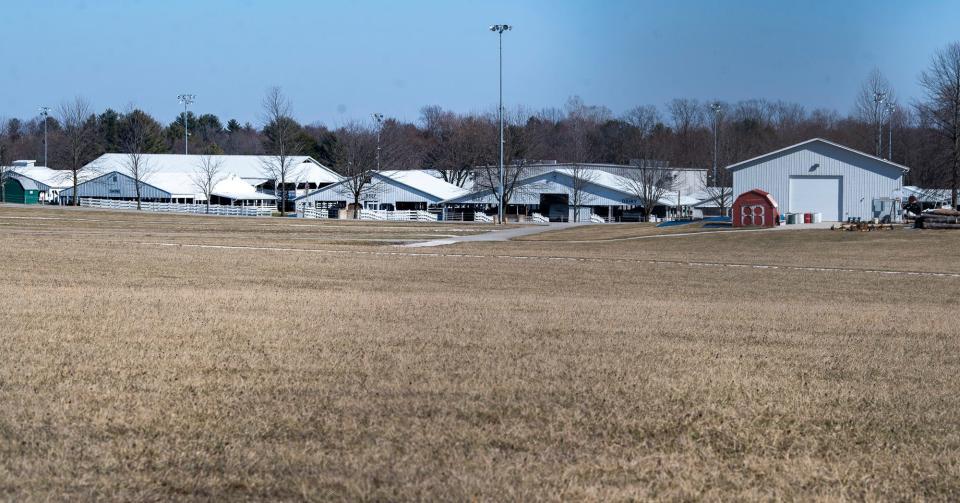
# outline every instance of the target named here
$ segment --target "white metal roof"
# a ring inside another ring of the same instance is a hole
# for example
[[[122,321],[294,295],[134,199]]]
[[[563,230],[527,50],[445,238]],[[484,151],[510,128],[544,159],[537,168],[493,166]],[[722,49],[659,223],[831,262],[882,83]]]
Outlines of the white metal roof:
[[[187,173],[179,173],[157,172],[143,177],[142,181],[147,184],[169,193],[175,198],[196,198],[203,199],[202,191],[195,185],[192,175]],[[119,171],[122,175],[124,171]]]
[[[23,176],[15,172],[10,172],[7,176],[9,180],[14,180],[18,182],[24,190],[29,190],[44,191],[47,187],[42,185],[38,182],[28,177]]]
[[[423,170],[385,170],[374,173],[375,175],[392,180],[399,183],[428,194],[443,200],[461,196],[467,194],[467,190],[445,181]]]
[[[912,195],[921,201],[936,202],[950,201],[952,194],[950,189],[928,189],[915,186],[904,186],[902,187],[904,199],[905,199]]]
[[[556,172],[564,174],[572,179],[578,176],[590,183],[623,193],[631,196],[629,189],[631,182],[628,178],[602,170],[590,169],[581,170],[579,175],[575,169],[563,168],[552,170],[546,173]]]
[[[882,162],[905,172],[909,171],[908,167],[893,162],[831,141],[820,138],[814,138],[787,147],[746,160],[728,166],[724,169],[731,170],[736,169],[747,164],[763,159],[774,157],[786,151],[808,144],[817,142],[833,146],[867,158]]]
[[[587,168],[588,174],[578,174],[592,184],[618,192],[627,198],[636,199],[636,195],[631,191],[631,187],[637,184],[630,179],[604,170]],[[522,186],[535,179],[544,177],[554,173],[559,173],[572,179],[577,176],[576,170],[568,168],[558,168],[531,176],[517,182],[515,186]],[[658,204],[666,206],[676,206],[678,201],[678,191],[671,191],[658,200]],[[686,195],[681,192],[679,196],[680,205],[693,205],[701,201],[692,195]],[[484,189],[471,193],[465,190],[463,194],[448,199],[442,202],[455,202],[453,200],[469,195],[476,196],[487,193],[492,193],[492,189]],[[676,172],[675,168],[665,167],[660,169]]]
[[[270,178],[266,172],[265,165],[271,161],[271,156],[241,155],[209,155],[212,161],[220,163],[220,172],[226,175],[234,175],[251,183],[261,183]],[[142,158],[147,163],[148,169],[157,173],[194,173],[202,164],[205,155],[163,154],[144,154]],[[292,156],[296,180],[300,182],[323,184],[334,183],[342,179],[337,173],[308,156]],[[127,154],[117,153],[106,153],[87,165],[92,171],[102,173],[113,171],[124,173]]]
[[[665,206],[676,206],[678,203],[682,206],[693,206],[698,204],[701,200],[695,197],[672,191],[674,192],[668,192],[659,198],[658,204]]]
[[[24,166],[16,165],[11,168],[11,171],[57,190],[69,188],[73,187],[72,172],[67,170],[54,170],[47,167],[28,165]],[[82,169],[78,174],[78,183],[81,183],[94,177],[94,173]]]

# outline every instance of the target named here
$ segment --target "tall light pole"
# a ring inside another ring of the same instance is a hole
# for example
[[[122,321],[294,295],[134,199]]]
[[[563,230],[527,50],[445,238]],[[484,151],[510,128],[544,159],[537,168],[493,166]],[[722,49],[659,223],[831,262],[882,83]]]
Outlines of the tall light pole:
[[[498,205],[499,223],[503,225],[504,219],[504,152],[503,99],[503,82],[502,77],[503,73],[502,42],[502,34],[512,29],[511,25],[501,24],[489,26],[490,31],[498,33],[499,42],[499,105],[498,109],[499,123],[499,197]]]
[[[48,159],[48,134],[47,130],[50,107],[45,106],[41,106],[39,109],[40,114],[44,119],[44,138],[43,142],[44,150],[44,166],[49,168]]]
[[[187,111],[189,105],[194,103],[196,96],[193,94],[178,94],[178,100],[184,107],[183,117],[184,127],[185,155],[188,155],[188,118]]]
[[[713,180],[714,186],[718,186],[718,141],[720,118],[722,107],[719,102],[715,102],[710,105],[711,110],[714,112],[714,140],[713,163]]]
[[[377,140],[376,157],[376,161],[377,171],[379,172],[381,168],[381,134],[384,115],[380,113],[375,113],[371,115],[377,123]]]
[[[874,92],[875,112],[875,116],[877,119],[878,124],[877,149],[877,157],[882,157],[882,126],[883,122],[882,117],[882,106],[886,98],[886,93],[882,92]]]
[[[892,160],[892,143],[893,123],[892,125],[893,116],[896,111],[896,106],[892,103],[888,103],[886,110],[888,117],[888,132],[889,136],[888,141],[888,160]]]

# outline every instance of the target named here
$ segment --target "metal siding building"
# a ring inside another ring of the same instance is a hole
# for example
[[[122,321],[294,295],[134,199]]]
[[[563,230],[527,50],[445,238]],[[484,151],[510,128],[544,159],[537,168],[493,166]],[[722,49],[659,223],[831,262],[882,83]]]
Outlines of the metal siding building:
[[[79,198],[127,199],[136,199],[136,186],[133,178],[118,172],[110,172],[78,185],[77,190]],[[172,194],[147,183],[141,182],[141,199],[145,201],[165,201],[173,198]],[[61,191],[60,197],[66,201],[73,197],[73,188]]]
[[[825,140],[817,138],[729,166],[733,176],[733,195],[737,196],[753,189],[760,189],[769,193],[779,204],[781,211],[785,213],[821,212],[825,221],[852,218],[870,219],[879,215],[874,211],[874,200],[901,198],[902,176],[909,168]]]
[[[19,204],[40,204],[40,194],[43,189],[40,184],[29,178],[20,176],[15,173],[10,173],[7,178],[3,183],[5,202]]]

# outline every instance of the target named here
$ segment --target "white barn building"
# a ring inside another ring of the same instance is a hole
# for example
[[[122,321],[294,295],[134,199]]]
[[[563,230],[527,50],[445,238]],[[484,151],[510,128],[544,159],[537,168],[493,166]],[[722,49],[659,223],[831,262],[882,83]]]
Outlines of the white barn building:
[[[370,209],[398,211],[411,210],[426,210],[436,207],[441,201],[466,194],[466,190],[443,180],[427,170],[385,170],[371,173],[371,180],[363,190],[360,203],[363,208]],[[300,197],[296,200],[297,208],[305,206],[321,209],[346,208],[354,202],[349,180],[346,179],[338,183],[327,186]]]
[[[256,188],[257,191],[274,195],[276,180],[272,179],[269,167],[275,159],[270,156],[246,155],[217,155],[145,154],[140,157],[146,171],[161,176],[168,174],[195,174],[205,161],[218,164],[220,174],[226,177],[235,177]],[[317,189],[340,181],[342,177],[334,171],[308,156],[291,156],[288,161],[290,165],[287,182],[288,197],[292,199]],[[83,168],[89,173],[102,174],[113,172],[124,173],[129,159],[128,154],[118,153],[108,153],[102,155]]]
[[[821,213],[823,221],[844,221],[850,218],[872,219],[896,216],[895,202],[902,197],[902,179],[907,167],[819,138],[815,138],[798,144],[731,165],[726,168],[732,172],[734,197],[753,189],[761,189],[772,195],[784,213]]]
[[[512,215],[527,215],[537,212],[553,221],[588,221],[592,214],[613,221],[634,220],[639,219],[641,203],[634,188],[638,182],[605,169],[597,169],[584,165],[582,172],[568,167],[558,167],[548,170],[537,170],[534,174],[514,183],[505,212],[507,220]],[[704,170],[680,170],[669,168],[661,168],[670,173],[674,180],[675,188],[666,192],[660,198],[657,205],[662,214],[684,213],[700,200],[693,197],[695,184],[686,181],[690,174],[696,175]],[[476,211],[494,208],[498,203],[497,190],[487,188],[443,201],[449,211],[455,212],[470,208]]]

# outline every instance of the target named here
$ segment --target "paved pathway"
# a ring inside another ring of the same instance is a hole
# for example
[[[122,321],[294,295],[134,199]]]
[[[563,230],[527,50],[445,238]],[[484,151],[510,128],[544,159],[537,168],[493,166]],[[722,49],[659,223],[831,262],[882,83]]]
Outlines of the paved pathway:
[[[479,234],[447,238],[422,242],[408,244],[402,246],[415,248],[420,247],[431,247],[448,245],[463,242],[500,241],[507,241],[516,237],[538,234],[543,232],[581,225],[587,225],[587,223],[552,223],[545,225],[532,225],[488,232]]]
[[[495,231],[472,235],[417,242],[403,245],[402,246],[411,248],[443,246],[462,242],[507,241],[513,238],[582,225],[592,225],[588,222],[581,223],[552,223],[548,225],[535,225]],[[815,224],[782,225],[770,228],[718,229],[714,231],[701,231],[683,232],[588,240],[565,240],[556,242],[571,243],[592,243],[680,237],[750,232],[765,232],[781,230],[818,230],[829,229],[836,222],[824,222]],[[631,225],[631,223],[605,224],[606,225]]]

